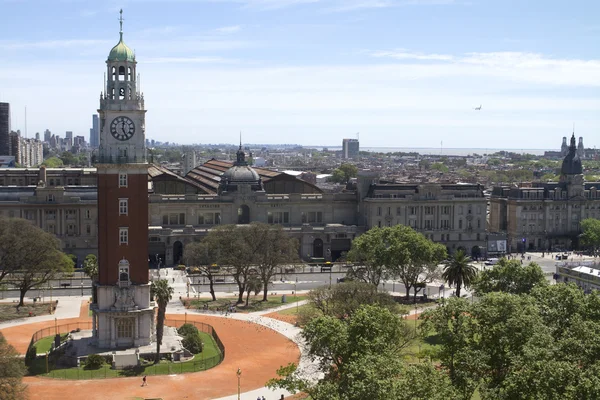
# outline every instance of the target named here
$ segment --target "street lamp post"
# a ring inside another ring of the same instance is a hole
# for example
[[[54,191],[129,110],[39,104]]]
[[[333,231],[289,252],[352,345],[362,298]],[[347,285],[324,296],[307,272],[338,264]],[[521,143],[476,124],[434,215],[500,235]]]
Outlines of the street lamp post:
[[[238,369],[236,373],[237,374],[238,382],[238,400],[240,400],[241,392],[241,376],[242,372],[240,368],[238,366]]]
[[[55,316],[55,335],[59,334],[57,332],[57,319]]]
[[[297,312],[297,316],[299,312],[299,309],[297,297],[298,297],[297,290],[297,285],[295,282],[294,285],[295,291],[294,289],[296,304]]]

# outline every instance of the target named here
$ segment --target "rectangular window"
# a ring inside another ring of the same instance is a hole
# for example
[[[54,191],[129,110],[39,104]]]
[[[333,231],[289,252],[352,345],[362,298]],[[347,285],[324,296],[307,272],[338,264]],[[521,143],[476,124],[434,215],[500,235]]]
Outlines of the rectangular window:
[[[119,215],[128,215],[128,199],[119,199]]]
[[[461,241],[462,241],[462,234],[459,233],[458,236],[458,240]]]
[[[322,212],[316,212],[312,211],[314,212],[303,212],[302,215],[302,223],[321,223],[322,221]]]
[[[168,215],[163,215],[162,221],[162,225],[164,226],[168,225]]]
[[[85,217],[86,219],[90,219],[91,217],[91,212],[88,208],[86,211],[85,209]]]
[[[449,227],[449,220],[441,220],[441,228],[444,229],[448,229]]]
[[[206,213],[208,214],[204,214],[204,223],[208,225],[210,225],[214,224],[213,215],[213,213]]]
[[[87,235],[90,235],[91,233],[91,227],[90,225],[86,225],[86,231]]]
[[[463,225],[463,221],[461,220],[459,220],[459,229],[462,229]]]
[[[415,215],[416,213],[416,207],[411,206],[410,208],[409,206],[409,211],[410,215]]]
[[[128,185],[128,177],[126,173],[120,173],[119,176],[119,187],[127,187]]]
[[[215,224],[220,224],[221,222],[221,218],[220,213],[215,213]]]
[[[119,244],[122,245],[127,245],[128,243],[128,228],[120,228],[119,231]]]
[[[396,212],[397,215],[401,215],[401,207],[397,207]]]
[[[169,225],[177,225],[178,223],[178,214],[169,214]]]
[[[51,220],[57,219],[56,218],[56,210],[47,210],[45,211],[46,219]]]
[[[289,223],[289,212],[268,212],[267,215],[268,223],[275,224],[284,224]]]
[[[180,213],[179,216],[179,220],[178,224],[181,225],[185,225],[185,215],[184,213]]]
[[[426,229],[430,230],[432,227],[432,221],[430,220],[425,220],[425,229]]]
[[[377,207],[377,216],[381,216],[382,215],[382,211],[381,207]]]

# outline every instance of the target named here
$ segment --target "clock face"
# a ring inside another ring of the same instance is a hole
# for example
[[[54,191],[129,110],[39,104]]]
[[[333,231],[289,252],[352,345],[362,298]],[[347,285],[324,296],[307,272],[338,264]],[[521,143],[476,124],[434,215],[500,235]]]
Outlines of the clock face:
[[[113,137],[118,140],[123,141],[129,140],[133,136],[135,132],[135,125],[133,121],[129,118],[124,116],[119,116],[114,119],[111,123],[110,127],[110,131]]]

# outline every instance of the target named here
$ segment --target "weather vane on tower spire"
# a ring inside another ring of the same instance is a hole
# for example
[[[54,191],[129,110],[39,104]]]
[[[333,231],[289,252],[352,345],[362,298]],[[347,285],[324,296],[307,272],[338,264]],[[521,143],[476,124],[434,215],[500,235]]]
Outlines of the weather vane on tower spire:
[[[120,16],[119,20],[120,24],[120,33],[122,37],[123,31],[123,22],[124,20],[122,14],[123,16],[123,11],[124,10],[120,9]]]

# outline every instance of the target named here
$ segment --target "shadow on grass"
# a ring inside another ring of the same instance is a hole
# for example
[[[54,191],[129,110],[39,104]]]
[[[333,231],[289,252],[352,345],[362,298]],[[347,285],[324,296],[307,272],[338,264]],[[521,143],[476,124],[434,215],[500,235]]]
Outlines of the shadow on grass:
[[[441,345],[442,343],[440,336],[441,335],[436,334],[435,335],[431,335],[424,338],[423,339],[424,342],[430,345]]]

